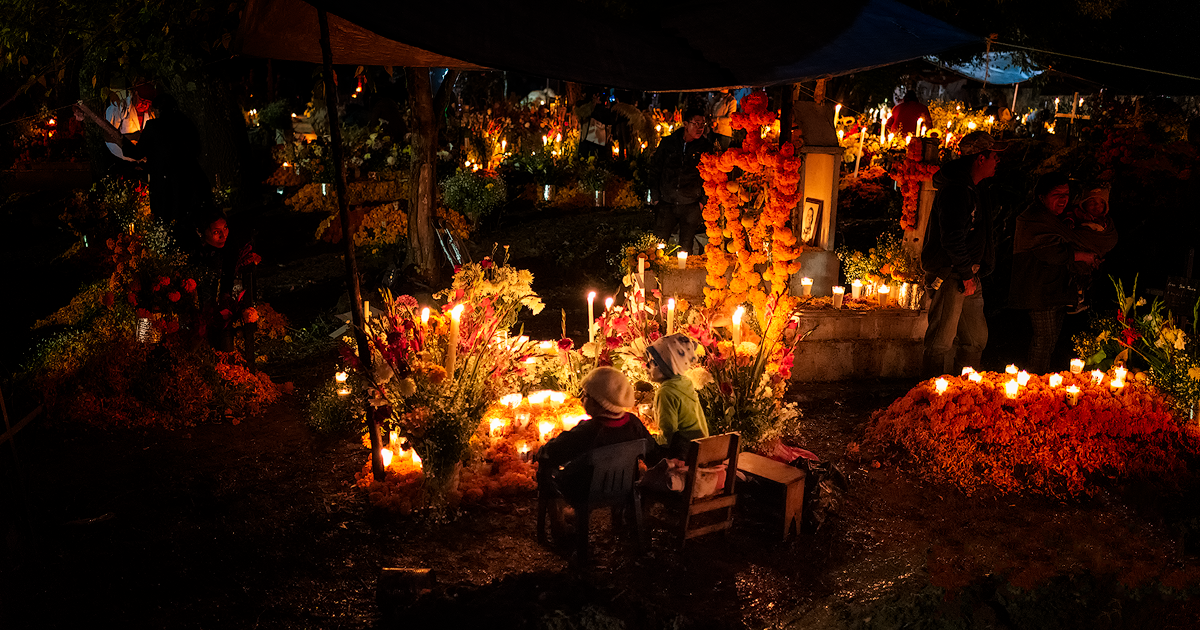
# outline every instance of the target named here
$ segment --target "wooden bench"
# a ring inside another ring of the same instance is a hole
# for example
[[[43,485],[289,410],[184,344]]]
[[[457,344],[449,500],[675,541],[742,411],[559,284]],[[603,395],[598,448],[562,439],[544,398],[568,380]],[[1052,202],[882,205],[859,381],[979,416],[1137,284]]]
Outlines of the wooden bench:
[[[737,467],[739,471],[750,477],[774,484],[782,486],[784,498],[783,505],[783,538],[787,538],[794,523],[798,535],[801,528],[803,503],[805,488],[805,472],[799,469],[766,457],[747,452],[740,455]]]

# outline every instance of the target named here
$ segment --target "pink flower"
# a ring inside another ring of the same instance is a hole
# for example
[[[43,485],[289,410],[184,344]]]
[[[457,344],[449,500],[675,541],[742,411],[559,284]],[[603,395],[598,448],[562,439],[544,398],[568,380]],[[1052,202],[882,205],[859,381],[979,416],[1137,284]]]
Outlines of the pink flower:
[[[559,349],[564,350],[571,350],[573,347],[573,340],[565,337],[560,339],[557,345]]]

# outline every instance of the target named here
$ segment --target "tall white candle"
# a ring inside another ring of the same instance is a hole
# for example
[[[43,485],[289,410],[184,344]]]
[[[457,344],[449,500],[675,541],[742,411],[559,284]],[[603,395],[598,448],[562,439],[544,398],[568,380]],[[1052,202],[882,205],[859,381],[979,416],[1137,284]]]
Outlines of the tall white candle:
[[[688,251],[679,251],[677,255],[679,269],[686,269],[687,265]]]
[[[878,294],[879,304],[881,308],[885,308],[889,306],[890,292],[890,286],[885,284],[879,287],[877,292]]]
[[[863,285],[862,280],[855,279],[852,283],[851,287],[852,291],[852,299],[859,299],[861,296]]]
[[[669,298],[667,306],[666,323],[666,334],[671,335],[674,331],[673,324],[675,312],[675,298]]]
[[[844,296],[845,288],[841,286],[834,286],[832,289],[832,302],[833,308],[838,309],[842,307]]]
[[[421,311],[420,318],[422,326],[427,326],[430,315],[430,311],[429,307],[424,307]]]
[[[735,310],[732,317],[733,326],[732,327],[732,332],[734,352],[736,355],[736,349],[741,341],[741,321],[745,312],[744,307],[738,306]]]
[[[596,291],[592,291],[587,294],[588,308],[588,326],[589,342],[594,342],[595,338],[595,327],[594,306],[594,302],[596,295]]]
[[[457,348],[459,340],[460,328],[460,321],[464,306],[463,304],[459,304],[451,310],[451,322],[448,347],[446,355],[446,362],[444,366],[447,372],[448,377],[453,379],[454,375],[454,371],[457,355]]]
[[[638,285],[635,291],[635,302],[639,291],[641,292],[642,300],[644,302],[645,280],[644,282],[645,266],[646,260],[643,254],[638,256]]]
[[[866,132],[866,128],[860,128],[859,135],[860,140],[855,162],[855,166],[854,175],[857,176],[859,172],[859,168],[862,156]]]
[[[606,313],[611,309],[614,302],[614,298],[612,297],[608,297],[605,301],[605,309]]]
[[[812,291],[813,279],[808,277],[803,277],[801,280],[802,292],[804,296],[810,296]]]

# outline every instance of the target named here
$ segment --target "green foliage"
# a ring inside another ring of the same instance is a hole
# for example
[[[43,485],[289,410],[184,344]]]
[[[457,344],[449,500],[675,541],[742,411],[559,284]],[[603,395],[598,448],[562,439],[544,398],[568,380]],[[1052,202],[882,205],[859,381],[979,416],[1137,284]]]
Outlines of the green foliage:
[[[310,396],[308,403],[308,425],[318,433],[334,435],[363,435],[367,426],[361,416],[362,399],[353,395],[339,395],[340,385],[330,380]]]
[[[836,253],[841,263],[843,273],[848,281],[861,280],[865,283],[880,282],[911,282],[920,278],[919,264],[903,248],[902,234],[892,232],[882,234],[877,238],[877,245],[866,252],[854,251],[845,246],[838,248]]]
[[[472,171],[465,169],[458,169],[456,173],[441,182],[443,201],[449,208],[465,215],[475,222],[490,214],[502,206],[507,201],[507,190],[504,179],[498,174],[485,171]]]
[[[580,163],[579,180],[580,185],[589,191],[603,191],[608,181],[612,177],[612,173],[603,167],[597,164],[595,156],[591,156]]]

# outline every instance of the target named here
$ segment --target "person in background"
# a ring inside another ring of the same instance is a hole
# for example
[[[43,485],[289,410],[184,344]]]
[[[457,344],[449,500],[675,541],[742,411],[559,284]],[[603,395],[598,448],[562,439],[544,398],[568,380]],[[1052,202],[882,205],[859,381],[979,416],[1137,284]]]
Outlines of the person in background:
[[[909,90],[905,95],[901,103],[897,104],[891,111],[891,117],[887,127],[888,131],[902,137],[906,134],[915,134],[917,130],[917,121],[922,118],[924,126],[927,130],[932,124],[932,116],[927,106],[921,102],[915,90]]]
[[[1091,288],[1094,272],[1103,261],[1103,257],[1116,246],[1118,236],[1115,225],[1109,214],[1109,203],[1110,189],[1099,186],[1093,186],[1084,190],[1079,204],[1069,207],[1063,215],[1065,222],[1075,229],[1083,250],[1095,255],[1094,261],[1088,262],[1077,260],[1070,263],[1071,283],[1077,294],[1077,303],[1068,310],[1066,314],[1077,314],[1087,310],[1086,297]]]
[[[995,198],[986,182],[995,174],[1000,152],[1007,148],[985,131],[975,131],[963,137],[959,145],[960,157],[945,164],[933,178],[937,189],[926,231],[921,260],[931,300],[928,317],[928,327],[924,338],[923,373],[928,377],[957,372],[964,366],[978,367],[988,338],[981,279],[991,273],[995,260],[992,226]],[[957,341],[957,356],[952,352]]]
[[[737,110],[737,102],[728,89],[724,88],[720,90],[710,102],[708,109],[708,116],[711,121],[715,141],[720,150],[728,149],[732,140],[733,131],[731,126],[732,114]]]
[[[698,168],[702,155],[716,150],[716,144],[707,134],[707,123],[704,110],[699,108],[688,108],[683,118],[684,126],[662,140],[651,159],[651,202],[656,208],[655,234],[665,242],[678,229],[680,249],[692,255],[695,237],[702,225],[703,180]]]
[[[606,159],[611,157],[610,142],[611,128],[615,121],[615,117],[609,105],[609,101],[603,91],[593,91],[588,94],[580,105],[575,108],[575,113],[580,123],[580,133],[579,154],[580,158],[596,157],[600,159]]]
[[[695,359],[695,342],[684,334],[678,333],[659,338],[647,348],[647,360],[651,380],[660,385],[653,401],[658,424],[662,432],[662,444],[677,458],[682,456],[684,444],[689,441],[710,436],[706,418],[693,382],[684,374]]]
[[[553,487],[569,502],[576,503],[586,498],[591,484],[591,469],[581,461],[581,457],[594,448],[637,440],[645,440],[647,462],[656,462],[657,444],[639,418],[628,410],[635,405],[634,389],[627,377],[620,371],[611,367],[597,367],[583,379],[581,397],[588,419],[550,440],[539,449],[537,457],[539,488]],[[562,531],[565,526],[562,510],[552,510],[554,531]]]

